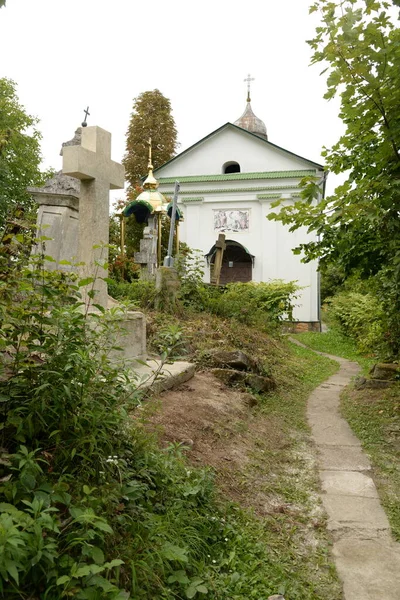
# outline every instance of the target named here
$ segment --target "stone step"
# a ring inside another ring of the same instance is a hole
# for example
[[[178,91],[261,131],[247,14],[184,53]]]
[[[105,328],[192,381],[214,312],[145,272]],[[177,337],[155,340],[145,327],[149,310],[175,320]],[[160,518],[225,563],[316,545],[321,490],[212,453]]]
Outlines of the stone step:
[[[150,359],[145,362],[135,364],[133,368],[136,377],[138,377],[138,386],[141,391],[146,392],[150,390],[156,393],[176,387],[189,380],[194,376],[196,368],[195,364],[184,361],[177,361],[173,363],[163,363],[159,360],[155,359]]]

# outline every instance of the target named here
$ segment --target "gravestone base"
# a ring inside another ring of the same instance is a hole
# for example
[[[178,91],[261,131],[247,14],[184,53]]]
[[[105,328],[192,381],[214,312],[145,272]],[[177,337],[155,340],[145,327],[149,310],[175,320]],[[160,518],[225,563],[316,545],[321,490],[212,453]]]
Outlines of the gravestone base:
[[[146,319],[143,313],[135,311],[128,311],[118,320],[119,330],[116,335],[115,344],[123,349],[113,351],[110,356],[112,361],[123,364],[131,365],[136,360],[144,361],[147,359],[146,342]]]
[[[147,357],[146,338],[146,319],[144,314],[138,311],[124,311],[120,310],[113,315],[113,320],[116,326],[111,328],[110,337],[109,342],[122,350],[112,350],[109,355],[111,361],[116,364],[120,364],[122,369],[123,367],[132,368],[136,361],[146,361]],[[108,307],[115,310],[118,306],[117,302],[109,297],[109,302]],[[97,315],[102,314],[95,307],[91,307],[88,316],[92,314]],[[97,320],[94,319],[90,322],[95,329],[97,325]]]
[[[172,313],[176,303],[177,297],[180,287],[180,283],[177,272],[175,269],[167,267],[160,267],[156,273],[156,297],[155,304],[157,309]]]

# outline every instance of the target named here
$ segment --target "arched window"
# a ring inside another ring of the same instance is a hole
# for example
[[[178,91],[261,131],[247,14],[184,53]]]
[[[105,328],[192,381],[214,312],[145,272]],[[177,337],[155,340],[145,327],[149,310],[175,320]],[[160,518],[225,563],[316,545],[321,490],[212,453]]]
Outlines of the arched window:
[[[241,171],[239,163],[238,163],[234,161],[229,161],[224,164],[222,168],[222,173],[225,174],[236,173],[240,173]]]

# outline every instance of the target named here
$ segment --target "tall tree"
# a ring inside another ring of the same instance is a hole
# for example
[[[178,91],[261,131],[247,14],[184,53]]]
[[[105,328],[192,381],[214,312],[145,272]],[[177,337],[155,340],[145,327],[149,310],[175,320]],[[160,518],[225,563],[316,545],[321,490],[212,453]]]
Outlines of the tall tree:
[[[3,227],[7,214],[11,214],[17,206],[31,208],[31,199],[26,190],[27,186],[40,185],[43,180],[39,167],[41,161],[40,144],[41,135],[36,128],[39,119],[27,114],[24,107],[20,105],[16,92],[16,85],[13,81],[6,78],[0,78],[0,229]]]
[[[319,241],[305,244],[294,251],[303,250],[307,261],[318,257],[336,261],[346,274],[356,271],[367,277],[376,275],[381,284],[381,292],[394,328],[400,307],[400,99],[400,30],[395,27],[391,9],[399,0],[391,2],[380,0],[318,0],[310,7],[310,12],[320,11],[321,21],[314,39],[308,42],[313,50],[312,63],[322,63],[328,73],[326,99],[330,99],[339,93],[341,100],[340,116],[346,127],[345,132],[331,149],[324,149],[327,168],[335,173],[347,173],[348,177],[345,183],[337,188],[334,194],[317,205],[314,201],[319,190],[319,182],[305,181],[301,200],[269,217],[290,225],[291,231],[304,226],[320,235]]]
[[[174,119],[171,113],[171,103],[159,90],[142,92],[133,102],[133,109],[127,133],[126,152],[123,162],[126,170],[126,176],[129,183],[128,196],[134,198],[137,185],[141,183],[139,179],[147,173],[148,151],[148,138],[152,138],[152,153],[154,169],[158,167],[173,157],[177,149],[177,132]]]

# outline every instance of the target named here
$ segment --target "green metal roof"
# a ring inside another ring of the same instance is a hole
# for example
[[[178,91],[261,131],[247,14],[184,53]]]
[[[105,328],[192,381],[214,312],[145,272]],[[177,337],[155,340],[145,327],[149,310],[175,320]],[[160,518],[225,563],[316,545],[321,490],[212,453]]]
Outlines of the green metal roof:
[[[202,143],[206,140],[219,132],[225,128],[230,127],[235,129],[245,134],[252,136],[261,141],[285,153],[300,159],[314,166],[319,170],[323,170],[324,166],[320,164],[305,158],[292,152],[285,149],[273,143],[258,135],[231,123],[227,122],[222,126],[209,134],[185,150],[162,165],[153,171],[155,173],[167,165],[171,163],[192,150],[198,145]]]
[[[296,185],[282,185],[280,186],[269,186],[232,188],[205,189],[197,190],[187,189],[189,190],[180,190],[179,195],[180,197],[186,195],[191,195],[216,194],[238,192],[267,192],[270,190],[289,190],[294,189],[298,190],[300,188]]]
[[[207,175],[200,175],[176,177],[167,177],[158,179],[160,185],[167,184],[174,184],[178,178],[179,183],[187,183],[208,182],[227,181],[250,180],[258,179],[299,178],[315,175],[315,169],[313,170],[274,171],[267,172],[245,173],[217,174]]]
[[[258,194],[256,198],[260,200],[265,199],[276,199],[281,198],[282,195],[280,194]]]

